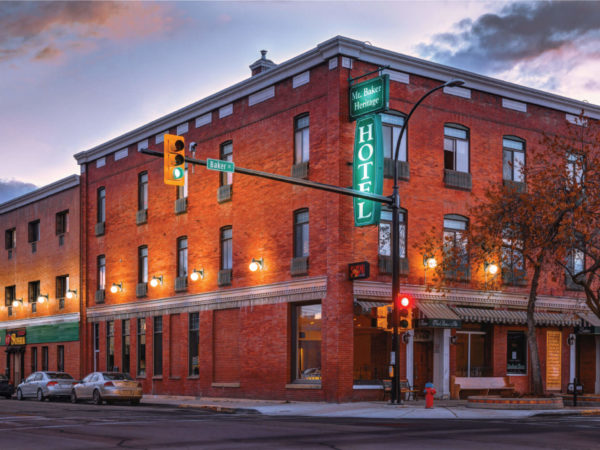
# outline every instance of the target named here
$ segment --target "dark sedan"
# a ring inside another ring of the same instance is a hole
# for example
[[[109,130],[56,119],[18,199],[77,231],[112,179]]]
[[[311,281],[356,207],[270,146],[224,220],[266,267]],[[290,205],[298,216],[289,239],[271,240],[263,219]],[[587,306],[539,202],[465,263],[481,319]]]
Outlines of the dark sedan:
[[[10,399],[12,396],[14,392],[14,387],[9,381],[8,377],[5,376],[0,374],[0,396],[4,396],[5,398]]]

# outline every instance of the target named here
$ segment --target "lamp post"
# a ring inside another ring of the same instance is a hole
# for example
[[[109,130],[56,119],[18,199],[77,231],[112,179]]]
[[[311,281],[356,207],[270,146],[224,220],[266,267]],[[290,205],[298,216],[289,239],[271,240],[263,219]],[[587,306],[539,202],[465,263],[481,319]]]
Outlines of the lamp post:
[[[399,148],[409,120],[416,109],[425,99],[434,92],[445,87],[454,87],[463,85],[465,81],[459,80],[451,80],[443,84],[432,89],[422,96],[414,105],[410,111],[403,124],[395,149],[393,161],[393,175],[394,182],[392,196],[392,289],[393,315],[393,340],[392,344],[394,353],[394,377],[392,383],[391,402],[400,404],[402,403],[399,380],[399,343],[398,334],[399,312],[396,300],[399,294],[399,220],[400,198],[398,186],[398,172],[397,165],[399,154]]]

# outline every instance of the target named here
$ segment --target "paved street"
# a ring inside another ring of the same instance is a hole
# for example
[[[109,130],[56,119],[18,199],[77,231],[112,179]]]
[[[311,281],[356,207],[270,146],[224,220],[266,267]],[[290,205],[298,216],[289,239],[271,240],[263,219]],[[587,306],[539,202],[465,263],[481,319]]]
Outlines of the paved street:
[[[201,448],[220,449],[241,448],[264,449],[286,448],[309,449],[327,448],[346,449],[375,449],[406,448],[417,449],[462,448],[466,449],[547,448],[589,449],[598,447],[600,440],[600,417],[541,417],[517,420],[401,420],[276,416],[256,414],[218,414],[202,410],[167,406],[131,406],[76,404],[61,402],[14,401],[0,401],[0,449],[22,449],[153,448]]]

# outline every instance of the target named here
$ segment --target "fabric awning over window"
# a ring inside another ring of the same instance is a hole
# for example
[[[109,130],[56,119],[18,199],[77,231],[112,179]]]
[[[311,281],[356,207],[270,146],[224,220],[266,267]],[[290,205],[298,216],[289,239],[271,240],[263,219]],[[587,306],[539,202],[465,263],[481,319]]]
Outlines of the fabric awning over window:
[[[441,319],[456,320],[460,320],[460,317],[445,304],[441,303],[418,303],[417,307],[424,316],[429,319]]]
[[[526,324],[527,316],[527,312],[522,310],[516,311],[477,308],[455,307],[454,310],[462,320],[469,322],[477,322],[511,324]],[[573,314],[545,312],[536,312],[534,315],[536,325],[557,326],[577,326],[581,324],[581,318]]]
[[[579,312],[578,315],[586,322],[588,326],[599,327],[600,327],[600,318],[597,317],[594,313],[590,312]]]
[[[365,312],[370,312],[372,307],[373,308],[385,306],[392,306],[391,302],[377,301],[370,301],[356,300],[354,304],[360,306],[363,310]]]

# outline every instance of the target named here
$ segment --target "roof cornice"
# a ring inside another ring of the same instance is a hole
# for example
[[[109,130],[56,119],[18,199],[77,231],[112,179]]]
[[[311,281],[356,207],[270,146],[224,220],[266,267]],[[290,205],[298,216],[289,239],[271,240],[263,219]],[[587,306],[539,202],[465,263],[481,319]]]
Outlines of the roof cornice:
[[[71,175],[71,176],[64,178],[50,184],[41,187],[33,191],[10,200],[4,203],[0,204],[0,214],[6,213],[13,210],[38,201],[66,190],[78,186],[80,182],[80,177],[77,175]]]
[[[124,148],[245,97],[322,63],[337,55],[343,55],[381,66],[390,66],[390,69],[443,81],[453,78],[462,78],[465,82],[465,87],[478,90],[521,102],[538,105],[576,115],[584,110],[588,117],[600,119],[600,106],[594,105],[470,72],[401,54],[373,46],[364,42],[340,36],[336,36],[299,55],[276,66],[207,97],[90,149],[73,155],[79,164],[84,164]]]

